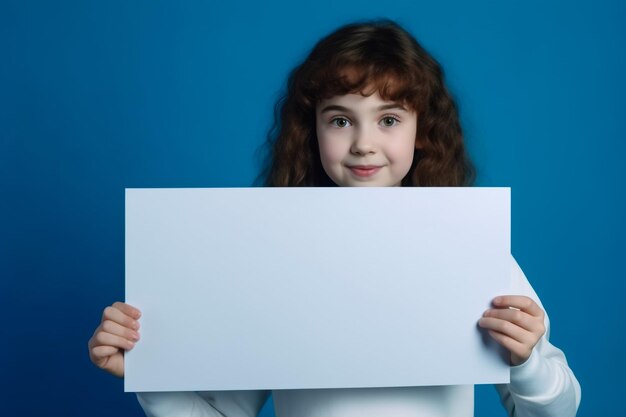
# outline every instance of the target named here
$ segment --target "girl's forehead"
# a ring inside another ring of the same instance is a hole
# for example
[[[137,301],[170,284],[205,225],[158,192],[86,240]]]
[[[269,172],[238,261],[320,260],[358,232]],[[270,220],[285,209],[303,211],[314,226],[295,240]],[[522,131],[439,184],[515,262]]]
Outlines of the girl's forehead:
[[[392,106],[396,108],[407,108],[401,103],[383,99],[380,95],[378,91],[366,95],[358,93],[350,93],[342,95],[338,95],[325,99],[320,100],[315,107],[319,111],[323,111],[329,107],[334,108],[334,106],[357,110],[382,110],[390,108]]]

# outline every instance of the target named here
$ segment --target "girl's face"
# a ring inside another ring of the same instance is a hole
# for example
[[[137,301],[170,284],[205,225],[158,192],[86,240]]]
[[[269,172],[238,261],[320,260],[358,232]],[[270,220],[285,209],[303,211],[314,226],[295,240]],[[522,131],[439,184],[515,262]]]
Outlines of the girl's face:
[[[399,186],[410,169],[413,159],[416,142],[417,122],[417,115],[400,104],[383,100],[377,92],[367,97],[357,94],[348,94],[321,101],[316,107],[316,128],[322,165],[328,176],[339,186]]]

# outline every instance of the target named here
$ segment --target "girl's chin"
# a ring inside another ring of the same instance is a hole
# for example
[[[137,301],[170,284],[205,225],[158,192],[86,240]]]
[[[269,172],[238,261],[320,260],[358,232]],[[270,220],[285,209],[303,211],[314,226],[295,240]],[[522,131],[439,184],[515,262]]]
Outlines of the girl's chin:
[[[366,181],[360,180],[362,181],[356,180],[347,180],[343,181],[334,181],[337,186],[344,187],[394,187],[401,186],[401,181],[395,182],[390,180],[384,181],[386,180],[372,180]]]

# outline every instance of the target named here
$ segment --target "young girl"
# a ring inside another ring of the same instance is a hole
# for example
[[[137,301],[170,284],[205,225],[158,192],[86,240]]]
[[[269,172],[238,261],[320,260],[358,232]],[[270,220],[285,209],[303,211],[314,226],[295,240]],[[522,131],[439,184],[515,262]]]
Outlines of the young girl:
[[[385,20],[344,26],[320,41],[307,58],[290,76],[287,93],[279,108],[278,132],[272,140],[271,162],[264,175],[268,186],[460,186],[472,184],[473,169],[466,155],[456,108],[444,84],[441,67],[407,32],[393,22]],[[548,341],[549,321],[538,298],[515,261],[511,257],[511,282],[516,295],[500,295],[478,321],[479,326],[510,352],[511,383],[496,387],[510,416],[542,416],[565,417],[575,416],[580,399],[580,386],[568,366],[564,354]],[[458,386],[348,389],[274,390],[273,395],[277,417],[473,416],[473,390],[471,386]],[[138,393],[138,399],[148,416],[256,416],[269,394],[265,391]],[[140,311],[129,305],[118,302],[104,310],[102,321],[89,342],[90,359],[98,366],[118,376],[123,376],[123,351],[132,349],[138,339]]]

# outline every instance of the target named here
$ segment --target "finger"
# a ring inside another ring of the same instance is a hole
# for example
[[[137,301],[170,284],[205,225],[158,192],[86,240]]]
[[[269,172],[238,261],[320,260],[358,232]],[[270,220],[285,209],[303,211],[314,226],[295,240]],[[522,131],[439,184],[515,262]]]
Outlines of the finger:
[[[112,306],[109,306],[104,309],[103,313],[102,322],[106,320],[110,320],[115,322],[129,329],[138,330],[140,326],[138,321],[131,317],[126,314],[116,307]]]
[[[489,330],[488,332],[492,338],[510,352],[512,356],[515,356],[520,359],[515,361],[516,363],[525,361],[530,355],[532,348],[517,341],[513,339],[508,336],[493,330]]]
[[[97,346],[91,349],[91,355],[95,362],[99,362],[115,354],[119,351],[119,348],[104,345],[102,346]]]
[[[133,306],[129,304],[121,302],[114,302],[113,306],[134,319],[138,319],[142,316],[140,310]]]
[[[110,346],[126,350],[130,350],[135,346],[135,342],[124,338],[120,336],[109,333],[103,331],[99,331],[93,336],[91,345],[92,349],[98,346]]]
[[[488,330],[492,330],[507,336],[520,343],[531,344],[535,339],[532,333],[508,321],[490,317],[483,317],[478,322],[479,326]]]
[[[537,317],[532,316],[525,312],[520,310],[507,308],[501,309],[491,309],[484,312],[483,317],[490,317],[508,321],[530,332],[543,334],[545,331],[545,327],[543,321]]]
[[[105,332],[119,336],[131,341],[136,342],[139,340],[140,336],[138,332],[123,326],[111,320],[104,320],[100,326],[100,329]]]
[[[109,372],[119,377],[123,377],[124,371],[123,361],[124,362],[123,354],[119,352],[119,349],[109,346],[99,346],[90,351],[90,358],[96,366]]]
[[[516,295],[505,295],[496,297],[493,301],[493,305],[497,307],[506,307],[515,308],[523,311],[533,316],[538,317],[543,317],[544,313],[537,303],[529,297]]]

